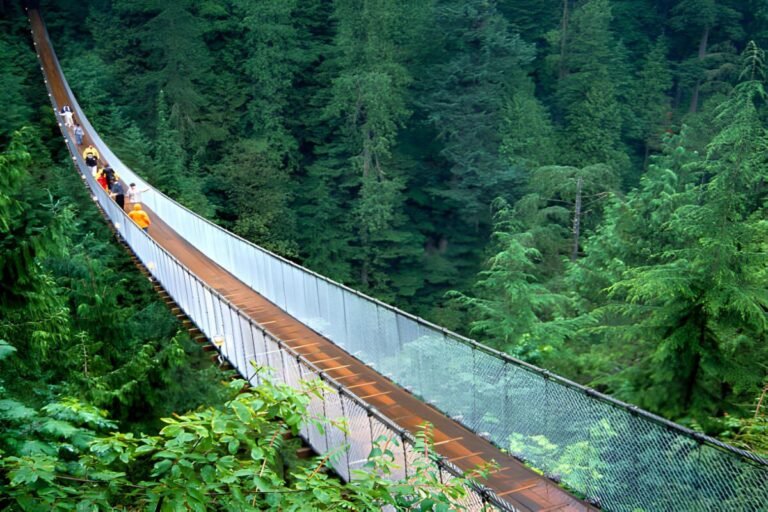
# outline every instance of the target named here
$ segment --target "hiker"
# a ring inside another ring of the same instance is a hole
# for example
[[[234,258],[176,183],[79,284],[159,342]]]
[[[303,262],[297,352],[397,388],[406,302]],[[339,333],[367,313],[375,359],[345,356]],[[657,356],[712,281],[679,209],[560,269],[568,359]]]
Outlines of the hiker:
[[[150,219],[148,215],[142,208],[141,204],[137,203],[133,205],[133,208],[128,215],[143,231],[148,232],[148,228],[151,223]]]
[[[83,143],[84,131],[81,125],[77,122],[75,122],[74,134],[76,139],[76,144],[81,147]]]
[[[103,169],[100,170],[96,172],[96,181],[100,184],[103,189],[108,191],[109,190],[107,178],[105,174]]]
[[[74,115],[69,106],[65,105],[62,109],[60,113],[61,117],[64,119],[65,127],[70,128],[74,127],[73,121]]]
[[[112,186],[117,180],[115,171],[108,164],[102,171],[105,176],[107,184],[107,190],[111,190]]]
[[[122,209],[124,209],[125,203],[125,191],[123,186],[118,179],[113,184],[111,188],[111,193],[110,195],[120,207]]]
[[[141,203],[141,194],[149,190],[149,188],[139,189],[137,188],[135,183],[131,183],[127,192],[128,202],[132,204]]]
[[[97,170],[98,161],[100,157],[99,153],[93,145],[89,145],[83,152],[83,157],[87,166],[93,175],[96,176]]]

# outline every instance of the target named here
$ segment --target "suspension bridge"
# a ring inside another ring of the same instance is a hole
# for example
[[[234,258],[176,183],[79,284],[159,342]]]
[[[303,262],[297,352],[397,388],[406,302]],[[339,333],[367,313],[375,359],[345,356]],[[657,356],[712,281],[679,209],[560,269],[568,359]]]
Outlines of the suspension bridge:
[[[260,380],[251,363],[272,367],[277,379],[298,387],[300,380],[322,379],[328,388],[309,405],[311,414],[348,419],[348,429],[302,427],[301,436],[318,454],[334,450],[333,469],[347,481],[362,467],[376,439],[382,436],[398,441],[394,449],[399,468],[393,478],[411,476],[415,461],[426,455],[414,448],[415,434],[426,421],[433,426],[434,452],[428,458],[442,481],[449,481],[482,464],[497,463],[486,478],[469,483],[463,505],[472,511],[487,508],[509,511],[768,511],[768,461],[673,423],[501,353],[350,289],[244,240],[195,214],[153,188],[112,153],[85,116],[64,76],[39,10],[29,9],[32,37],[54,111],[69,104],[86,132],[83,145],[92,144],[125,181],[146,189],[141,200],[154,221],[147,234],[138,228],[91,175],[69,130],[61,128],[75,167],[108,222],[158,283],[218,352],[220,357],[256,386]]]

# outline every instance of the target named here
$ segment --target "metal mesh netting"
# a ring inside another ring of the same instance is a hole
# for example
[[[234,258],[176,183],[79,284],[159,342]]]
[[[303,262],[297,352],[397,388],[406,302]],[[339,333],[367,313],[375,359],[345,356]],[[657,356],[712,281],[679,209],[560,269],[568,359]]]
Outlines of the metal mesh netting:
[[[131,222],[126,222],[127,216],[109,197],[88,172],[68,134],[63,132],[76,165],[98,202],[123,238],[146,267],[197,325],[218,347],[221,353],[220,360],[227,360],[253,385],[261,381],[252,364],[271,367],[268,371],[277,379],[293,386],[300,386],[302,381],[311,381],[319,378],[318,370],[285,347],[261,327],[256,325],[223,297],[205,284]],[[360,400],[334,387],[328,387],[310,401],[308,409],[312,416],[336,419],[336,425],[329,425],[322,429],[308,422],[299,429],[317,452],[332,452],[331,463],[338,473],[347,480],[353,477],[351,470],[363,468],[371,451],[375,437],[398,439],[405,435],[387,424],[385,420]],[[323,292],[329,297],[343,299],[341,292],[333,287],[323,287],[325,281],[317,279],[302,281],[302,272],[290,268],[292,290],[301,287],[304,302],[298,306],[297,313],[316,315],[316,328],[328,328],[319,298]],[[258,280],[277,292],[287,284],[274,276],[274,260],[264,256],[262,268],[267,269],[267,276],[251,269],[253,281]],[[397,468],[393,477],[405,477],[406,446],[399,444],[393,447]],[[189,221],[200,230],[197,242],[215,241],[215,236],[203,229],[206,223],[197,217]],[[345,311],[324,306],[326,317],[343,318]],[[219,256],[231,262],[238,256],[230,247],[219,251]],[[74,100],[72,106],[88,130],[93,129]],[[467,488],[473,503],[485,502],[477,489]],[[109,158],[118,167],[124,167],[93,133]],[[161,203],[157,210],[171,215],[175,206]],[[345,324],[336,322],[335,335],[346,334]],[[461,473],[454,468],[449,472],[436,466],[434,470],[444,472],[452,478]],[[358,329],[358,342],[368,327],[364,326]],[[131,178],[132,173],[123,173],[124,178]],[[375,322],[369,314],[366,322]],[[411,459],[418,457],[411,449]]]
[[[529,366],[485,351],[472,343],[354,293],[314,275],[281,270],[284,262],[259,254],[268,263],[251,266],[253,281],[270,283],[261,292],[275,302],[290,302],[293,293],[297,298],[294,314],[360,359],[423,399],[548,475],[555,476],[609,510],[760,510],[768,500],[768,468],[762,463],[658,421],[627,406],[612,403]],[[233,323],[225,304],[206,289],[197,298],[204,316],[200,322],[210,336],[225,335],[224,355],[241,367],[248,358],[250,337],[241,335],[242,325]],[[344,461],[350,469],[360,469],[370,448],[370,435],[364,428],[369,419],[358,405],[341,397],[351,423],[351,449]],[[176,271],[170,273],[163,284],[194,314],[193,299]],[[278,369],[282,363],[276,344],[269,350],[257,349],[255,360]],[[321,448],[325,443],[316,431],[309,434]],[[266,275],[254,277],[259,269],[265,269]],[[141,236],[134,234],[135,243],[140,245]],[[257,347],[262,340],[256,337],[252,343]],[[165,261],[163,267],[174,268]]]
[[[559,476],[570,487],[599,502],[608,510],[710,510],[753,511],[765,509],[768,502],[768,464],[762,460],[690,432],[515,360],[490,351],[466,339],[352,291],[247,242],[210,223],[155,190],[123,164],[100,139],[75,100],[71,106],[105,158],[123,178],[149,188],[143,200],[175,230],[219,264],[279,306],[425,400],[546,473]],[[184,268],[134,228],[87,172],[82,175],[116,227],[148,268],[209,337],[224,335],[224,354],[234,365],[243,365],[249,352],[247,340],[232,320],[233,310],[200,283],[191,284]],[[341,396],[339,406],[352,424],[349,437],[355,455],[348,458],[350,467],[358,467],[370,442],[370,432],[365,434],[368,415],[358,403]],[[267,341],[264,352],[259,345],[262,339],[254,338],[259,361],[279,369],[281,362],[276,344]],[[81,171],[86,170],[71,139],[67,142]]]

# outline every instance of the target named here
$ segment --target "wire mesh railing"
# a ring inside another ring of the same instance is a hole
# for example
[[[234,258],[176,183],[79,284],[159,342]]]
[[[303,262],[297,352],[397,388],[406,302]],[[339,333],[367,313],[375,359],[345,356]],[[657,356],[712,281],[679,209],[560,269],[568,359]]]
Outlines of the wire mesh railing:
[[[272,368],[271,377],[297,388],[305,381],[322,380],[326,385],[319,396],[313,396],[308,406],[310,417],[347,418],[348,429],[326,424],[322,429],[309,422],[301,427],[301,435],[317,453],[335,453],[330,462],[335,471],[346,480],[353,479],[353,470],[362,469],[377,440],[384,438],[393,454],[395,466],[389,477],[396,480],[413,477],[418,460],[428,456],[440,481],[446,483],[463,474],[459,468],[434,453],[427,454],[415,448],[417,441],[412,435],[397,426],[371,406],[325,374],[308,360],[254,321],[193,273],[133,223],[86,171],[81,158],[74,158],[94,197],[117,231],[153,276],[207,337],[217,343],[221,358],[237,370],[243,378],[256,386],[264,376],[255,370],[254,364]],[[483,486],[469,484],[466,495],[457,502],[470,510],[495,509],[517,511],[510,504],[495,498]]]
[[[384,375],[505,450],[565,484],[609,510],[624,511],[666,510],[685,511],[725,510],[750,512],[768,509],[768,461],[675,424],[496,351],[341,285],[227,232],[156,191],[111,153],[73,100],[72,107],[106,159],[124,179],[150,189],[142,199],[177,232],[206,255],[270,301]],[[225,338],[235,345],[225,347],[227,357],[242,363],[249,355],[233,340],[240,339],[232,322]],[[213,290],[203,291],[206,303],[189,316],[197,320],[215,302]],[[341,395],[337,401],[323,405],[336,413],[348,400]],[[359,460],[360,454],[348,458]]]
[[[217,345],[221,358],[235,368],[242,377],[256,386],[264,376],[256,371],[254,365],[272,368],[271,377],[297,388],[304,382],[320,380],[325,384],[319,396],[313,395],[308,407],[310,417],[346,418],[346,426],[326,425],[322,429],[310,422],[301,426],[300,436],[318,453],[333,453],[329,463],[341,477],[348,481],[352,479],[354,470],[362,469],[378,440],[383,439],[395,458],[392,472],[388,477],[394,480],[409,478],[426,462],[442,484],[463,476],[462,470],[434,452],[417,449],[417,439],[326,374],[303,356],[254,321],[217,291],[209,286],[138,227],[112,199],[90,174],[67,130],[61,129],[77,170],[105,215],[147,269],[202,332]],[[456,501],[470,511],[491,510],[518,512],[517,508],[495,496],[491,491],[479,484],[467,480],[465,496]],[[84,125],[90,127],[74,101],[72,105]],[[59,106],[51,93],[53,108],[58,111]]]

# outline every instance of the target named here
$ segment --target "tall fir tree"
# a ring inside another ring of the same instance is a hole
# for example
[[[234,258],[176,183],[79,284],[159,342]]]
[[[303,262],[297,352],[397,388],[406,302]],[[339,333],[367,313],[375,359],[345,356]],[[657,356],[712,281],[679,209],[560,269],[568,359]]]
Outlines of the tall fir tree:
[[[672,86],[672,77],[666,59],[666,44],[663,39],[659,39],[644,59],[633,84],[629,99],[632,112],[631,124],[627,128],[627,132],[630,137],[640,141],[643,147],[644,161],[644,167],[647,167],[649,157],[652,151],[659,151],[665,131],[670,129],[672,120],[672,113],[671,98],[668,94]]]
[[[549,290],[536,275],[536,267],[542,256],[535,246],[535,241],[531,232],[524,231],[517,218],[516,212],[500,199],[496,204],[498,209],[495,219],[492,247],[494,254],[488,261],[485,269],[480,272],[472,293],[451,292],[449,296],[463,308],[468,309],[471,320],[469,333],[493,347],[533,363],[540,363],[543,357],[558,349],[565,338],[572,334],[576,323],[565,319],[569,304],[567,297]]]
[[[465,223],[477,229],[488,226],[490,221],[489,206],[494,197],[510,195],[515,177],[514,169],[500,152],[504,107],[517,90],[526,87],[525,66],[531,62],[533,56],[532,47],[510,30],[508,23],[498,11],[496,1],[474,0],[469,2],[449,1],[436,5],[437,24],[441,32],[442,54],[432,70],[430,81],[433,93],[425,100],[429,111],[429,119],[434,125],[443,144],[441,155],[450,171],[446,189],[440,193],[443,198],[453,204]]]
[[[374,1],[340,0],[334,4],[334,16],[338,28],[331,54],[337,71],[325,96],[327,102],[321,118],[335,128],[329,139],[316,148],[317,160],[308,170],[318,194],[313,201],[317,206],[310,224],[322,223],[306,234],[312,260],[326,253],[329,247],[338,246],[338,241],[326,242],[325,237],[331,236],[348,240],[348,246],[339,248],[347,267],[344,279],[351,279],[382,297],[393,298],[399,287],[389,276],[391,266],[415,262],[419,254],[419,239],[404,231],[403,197],[404,175],[392,150],[400,128],[410,114],[406,104],[406,89],[411,78],[403,64],[405,57],[399,43],[404,34],[408,34],[410,20],[402,3],[396,0]],[[328,217],[335,218],[341,228],[329,233]],[[351,215],[344,213],[349,208]]]
[[[564,154],[562,162],[581,167],[600,163],[610,165],[618,174],[626,172],[629,164],[621,138],[622,114],[618,100],[623,81],[619,72],[622,66],[623,48],[615,39],[610,26],[612,18],[610,0],[590,0],[574,9],[566,32],[560,32],[556,39],[560,49],[558,64],[560,77],[557,83],[557,101],[564,123],[564,138],[570,150]]]
[[[768,258],[763,241],[767,233],[762,217],[765,195],[761,185],[764,160],[761,149],[767,137],[759,113],[765,104],[763,54],[752,44],[746,52],[743,80],[717,111],[717,134],[709,145],[706,156],[689,165],[693,171],[686,186],[666,196],[657,215],[663,215],[660,226],[665,233],[665,243],[649,247],[644,261],[626,267],[619,280],[609,288],[611,297],[618,303],[601,309],[607,331],[621,340],[632,342],[628,357],[636,363],[620,372],[620,388],[626,397],[641,405],[677,418],[723,414],[735,396],[756,392],[762,381],[761,372],[754,366],[764,355],[764,341],[768,333],[765,311],[768,301],[765,267]],[[644,201],[657,200],[651,196]]]

